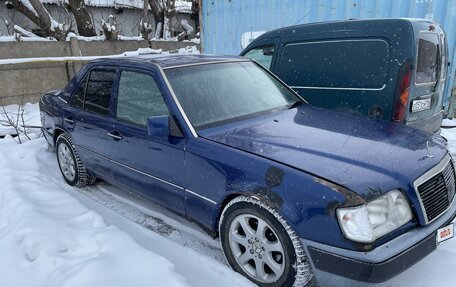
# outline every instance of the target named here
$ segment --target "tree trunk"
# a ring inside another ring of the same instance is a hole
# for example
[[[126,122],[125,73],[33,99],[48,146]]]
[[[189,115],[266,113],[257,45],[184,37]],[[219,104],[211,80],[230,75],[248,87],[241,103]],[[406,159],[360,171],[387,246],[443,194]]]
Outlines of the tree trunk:
[[[144,0],[143,3],[142,17],[140,21],[140,32],[143,38],[143,39],[147,40],[149,39],[149,35],[152,31],[152,27],[148,21],[148,14],[149,4],[147,0]]]
[[[108,20],[109,21],[102,21],[102,27],[103,33],[108,41],[114,41],[118,40],[117,29],[117,25],[115,19],[114,19],[111,14]]]
[[[155,38],[163,38],[163,33],[164,13],[164,9],[162,0],[149,0],[149,4],[151,8],[154,17],[155,27]]]
[[[69,5],[71,13],[73,14],[76,22],[77,28],[79,35],[87,37],[97,36],[92,18],[85,5],[84,0],[69,0]]]

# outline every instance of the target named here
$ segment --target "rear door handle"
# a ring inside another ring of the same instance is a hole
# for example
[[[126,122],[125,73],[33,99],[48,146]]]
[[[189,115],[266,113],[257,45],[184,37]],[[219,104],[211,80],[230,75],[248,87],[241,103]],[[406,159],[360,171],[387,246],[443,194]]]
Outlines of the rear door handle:
[[[64,121],[68,123],[68,124],[72,124],[71,125],[75,123],[75,121],[71,118],[73,117],[67,117],[63,119],[65,120]]]
[[[115,131],[111,132],[107,132],[109,133],[107,134],[115,140],[118,141],[123,139],[123,138],[119,132]]]

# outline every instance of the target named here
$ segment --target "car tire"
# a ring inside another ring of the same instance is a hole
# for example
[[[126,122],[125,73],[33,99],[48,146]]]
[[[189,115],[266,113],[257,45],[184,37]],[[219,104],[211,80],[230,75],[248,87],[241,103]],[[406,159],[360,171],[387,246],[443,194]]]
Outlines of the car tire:
[[[314,276],[298,236],[277,211],[259,200],[250,197],[238,196],[226,205],[222,213],[219,225],[219,229],[222,247],[226,258],[232,269],[248,278],[259,286],[263,287],[284,286],[288,287],[295,286],[309,286],[315,284]]]
[[[75,149],[71,139],[67,134],[63,133],[64,134],[59,135],[56,141],[55,149],[58,163],[59,167],[64,179],[69,185],[80,188],[84,187],[94,181],[93,177],[87,171],[83,163]]]

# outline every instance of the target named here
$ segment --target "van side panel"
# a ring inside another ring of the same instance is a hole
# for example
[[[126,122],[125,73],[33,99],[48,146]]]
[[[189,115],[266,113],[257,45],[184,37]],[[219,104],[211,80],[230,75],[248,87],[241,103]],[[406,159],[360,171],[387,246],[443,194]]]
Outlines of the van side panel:
[[[412,26],[409,21],[399,19],[384,21],[352,21],[329,23],[318,26],[318,34],[315,30],[315,25],[305,25],[280,31],[281,39],[279,50],[273,72],[288,84],[313,105],[331,109],[344,110],[387,120],[391,120],[394,112],[395,91],[398,72],[403,64],[411,61],[414,55]]]

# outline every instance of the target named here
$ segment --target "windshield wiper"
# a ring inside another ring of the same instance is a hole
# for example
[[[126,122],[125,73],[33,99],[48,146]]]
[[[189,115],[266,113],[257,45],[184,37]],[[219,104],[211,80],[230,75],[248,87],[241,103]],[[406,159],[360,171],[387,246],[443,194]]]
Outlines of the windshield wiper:
[[[302,100],[298,100],[288,106],[290,110],[291,109],[292,109],[300,105],[306,103]]]

